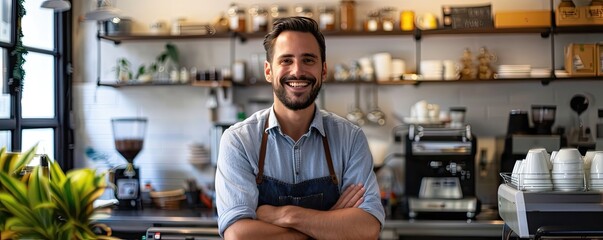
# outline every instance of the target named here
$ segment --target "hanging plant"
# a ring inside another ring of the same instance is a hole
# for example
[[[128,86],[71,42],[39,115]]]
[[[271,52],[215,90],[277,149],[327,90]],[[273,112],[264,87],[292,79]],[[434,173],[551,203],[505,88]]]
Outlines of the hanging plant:
[[[17,5],[16,28],[17,30],[14,49],[11,53],[15,60],[15,65],[13,69],[13,81],[17,81],[13,85],[15,89],[19,89],[23,84],[23,80],[25,76],[25,72],[23,68],[25,61],[24,57],[28,52],[23,46],[22,40],[23,34],[21,26],[21,21],[23,17],[27,13],[23,5],[25,0],[18,0]]]

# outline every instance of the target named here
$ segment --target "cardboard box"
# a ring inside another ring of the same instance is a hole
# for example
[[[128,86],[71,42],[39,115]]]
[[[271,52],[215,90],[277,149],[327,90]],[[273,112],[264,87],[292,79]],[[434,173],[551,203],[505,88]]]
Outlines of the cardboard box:
[[[597,75],[599,76],[603,76],[603,43],[598,43],[600,44],[597,44],[596,58],[597,64],[596,62],[597,68]]]
[[[494,23],[496,28],[519,28],[542,27],[551,27],[551,11],[541,10],[543,11],[519,11],[497,12],[495,15],[495,21]]]
[[[596,76],[599,63],[600,62],[596,59],[597,55],[596,51],[597,49],[597,44],[581,44],[571,43],[566,47],[565,52],[565,70],[568,72],[570,76]]]
[[[603,6],[581,6],[573,8],[569,7],[561,7],[557,8],[556,13],[556,26],[578,26],[599,25],[603,25]]]

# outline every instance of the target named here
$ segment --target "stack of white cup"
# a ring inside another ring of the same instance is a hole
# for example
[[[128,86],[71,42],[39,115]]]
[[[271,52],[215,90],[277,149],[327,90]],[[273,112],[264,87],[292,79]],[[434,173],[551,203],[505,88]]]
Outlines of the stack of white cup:
[[[552,179],[555,190],[564,191],[577,191],[585,189],[584,176],[584,162],[580,153],[576,148],[563,148],[558,151],[553,161]]]
[[[589,174],[589,190],[595,191],[599,191],[603,192],[603,151],[597,151],[596,153],[595,151],[591,164]]]
[[[551,177],[549,169],[549,165],[548,154],[545,149],[541,148],[536,149],[530,149],[527,154],[525,160],[522,161],[523,168],[521,168],[519,185],[521,189],[528,191],[551,191],[553,188],[553,184],[551,181]]]

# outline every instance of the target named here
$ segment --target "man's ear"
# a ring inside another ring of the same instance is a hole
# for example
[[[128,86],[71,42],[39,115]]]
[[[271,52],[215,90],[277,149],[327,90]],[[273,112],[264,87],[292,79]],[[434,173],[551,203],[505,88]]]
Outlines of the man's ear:
[[[327,71],[328,73],[327,69],[327,65],[326,60],[323,64],[322,76],[324,80],[325,79],[326,81],[327,75]]]
[[[271,83],[272,75],[272,71],[270,63],[267,61],[265,61],[264,64],[264,70],[265,78],[267,82]]]

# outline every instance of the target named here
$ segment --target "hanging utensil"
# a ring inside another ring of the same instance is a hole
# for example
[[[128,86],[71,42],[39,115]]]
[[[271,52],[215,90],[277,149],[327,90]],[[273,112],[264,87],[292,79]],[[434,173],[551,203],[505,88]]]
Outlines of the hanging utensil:
[[[356,124],[361,126],[365,124],[364,114],[361,109],[359,104],[360,100],[360,88],[359,84],[355,84],[355,101],[353,109],[346,115],[346,118],[350,121]]]
[[[385,112],[381,111],[378,105],[378,90],[376,85],[373,85],[372,92],[373,98],[372,105],[372,111],[370,111],[367,115],[367,119],[371,122],[380,126],[386,125],[385,124]]]

